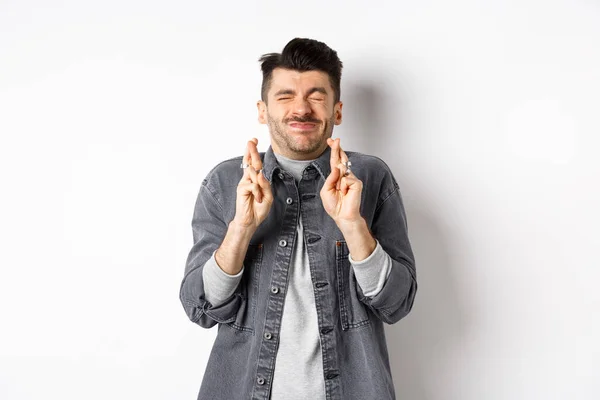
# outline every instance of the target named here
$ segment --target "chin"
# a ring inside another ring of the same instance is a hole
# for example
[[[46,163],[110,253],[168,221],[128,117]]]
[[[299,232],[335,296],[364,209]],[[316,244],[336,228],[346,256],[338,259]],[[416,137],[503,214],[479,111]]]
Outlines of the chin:
[[[321,147],[321,143],[310,143],[312,144],[301,146],[296,146],[295,151],[299,153],[308,154],[317,151]]]

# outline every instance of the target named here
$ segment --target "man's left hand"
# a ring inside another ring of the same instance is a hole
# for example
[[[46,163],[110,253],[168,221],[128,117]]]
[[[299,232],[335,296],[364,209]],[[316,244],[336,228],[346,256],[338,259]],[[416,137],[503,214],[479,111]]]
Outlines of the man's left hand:
[[[346,165],[348,161],[348,157],[344,151],[340,148],[340,139],[335,139],[328,138],[327,143],[331,148],[330,164],[331,168],[331,172],[325,182],[320,194],[323,205],[326,211],[341,229],[345,226],[354,224],[362,219],[360,212],[361,196],[363,184],[352,172]]]

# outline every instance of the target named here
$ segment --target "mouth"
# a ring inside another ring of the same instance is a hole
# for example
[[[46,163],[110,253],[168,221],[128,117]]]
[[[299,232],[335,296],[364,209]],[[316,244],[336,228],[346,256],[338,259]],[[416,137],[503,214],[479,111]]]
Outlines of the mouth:
[[[310,131],[315,129],[316,125],[317,124],[311,123],[292,122],[288,124],[292,129],[302,131]]]

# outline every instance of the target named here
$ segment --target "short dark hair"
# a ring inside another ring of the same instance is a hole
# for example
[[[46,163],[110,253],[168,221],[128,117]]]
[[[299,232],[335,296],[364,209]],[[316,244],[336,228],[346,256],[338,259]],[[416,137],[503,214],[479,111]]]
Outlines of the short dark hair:
[[[342,63],[338,57],[336,52],[324,43],[316,40],[304,38],[294,38],[284,48],[282,53],[268,53],[261,56],[259,60],[263,76],[261,91],[261,99],[266,102],[267,100],[267,94],[271,83],[273,70],[276,68],[283,68],[302,72],[315,70],[327,73],[332,87],[333,87],[336,104],[340,99],[340,86],[342,67]]]

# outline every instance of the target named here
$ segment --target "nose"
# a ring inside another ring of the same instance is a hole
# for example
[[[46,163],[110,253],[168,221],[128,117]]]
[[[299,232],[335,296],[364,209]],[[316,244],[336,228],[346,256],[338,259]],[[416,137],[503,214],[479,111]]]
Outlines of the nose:
[[[295,99],[295,100],[293,104],[293,113],[296,115],[307,115],[311,113],[312,111],[310,105],[310,103],[306,99],[299,96]]]

